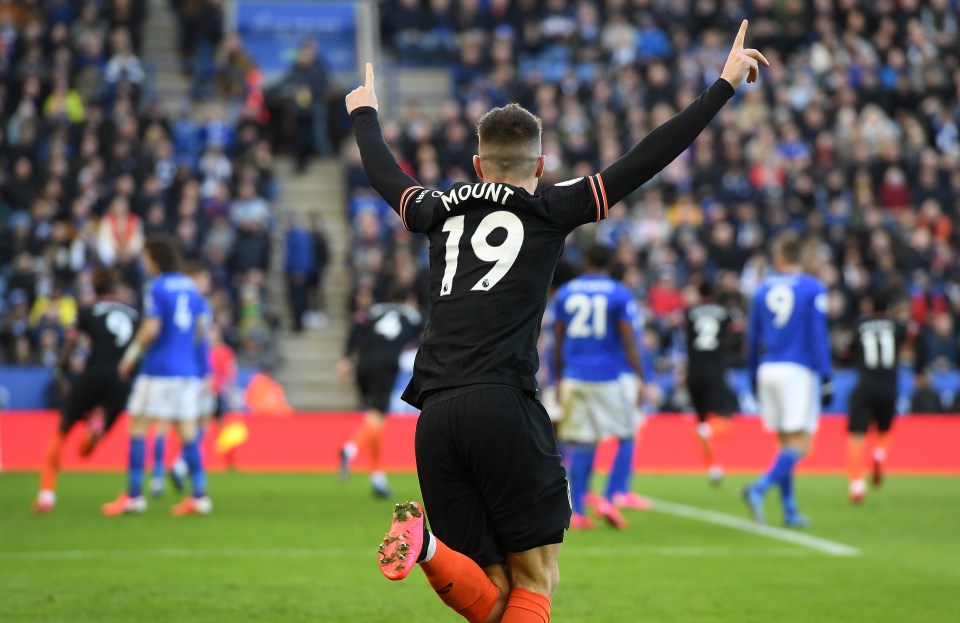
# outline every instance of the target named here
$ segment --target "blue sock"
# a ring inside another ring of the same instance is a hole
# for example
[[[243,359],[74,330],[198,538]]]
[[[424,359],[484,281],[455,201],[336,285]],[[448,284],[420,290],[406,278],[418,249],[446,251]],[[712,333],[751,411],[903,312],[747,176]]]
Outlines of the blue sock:
[[[769,488],[775,485],[779,485],[785,478],[791,474],[794,466],[800,458],[800,454],[790,448],[785,448],[780,451],[771,467],[753,486],[754,490],[761,494],[765,494]]]
[[[788,471],[784,475],[778,483],[780,488],[781,500],[785,515],[789,517],[797,514],[798,510],[794,494],[794,485],[793,470],[796,464],[801,458],[799,454],[791,450],[796,458]]]
[[[606,498],[611,499],[614,494],[621,493],[627,493],[630,489],[630,484],[632,473],[632,466],[634,451],[634,439],[620,439],[610,474],[608,480],[608,485],[606,493]]]
[[[192,493],[194,498],[197,498],[206,496],[206,474],[203,468],[199,444],[199,440],[195,440],[184,445],[183,452],[183,457],[187,465],[192,486]]]
[[[153,465],[153,474],[154,478],[163,478],[164,474],[165,441],[165,436],[159,435],[154,438],[153,451],[154,462]]]
[[[204,436],[205,430],[205,426],[201,425],[198,425],[196,441],[198,445],[202,442]],[[178,459],[184,462],[184,464],[188,464],[186,457],[185,445],[181,450],[181,453]]]
[[[142,438],[137,438],[131,437],[129,441],[128,470],[128,484],[127,495],[131,497],[138,497],[142,495],[145,470],[145,440]]]
[[[595,453],[595,447],[587,445],[578,444],[569,446],[571,467],[570,474],[571,500],[574,513],[585,515],[584,496],[589,490],[589,483],[592,472]]]

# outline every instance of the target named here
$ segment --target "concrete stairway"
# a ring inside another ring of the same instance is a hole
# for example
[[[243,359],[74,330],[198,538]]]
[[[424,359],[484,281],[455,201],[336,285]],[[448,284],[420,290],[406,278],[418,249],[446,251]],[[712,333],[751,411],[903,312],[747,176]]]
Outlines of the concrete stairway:
[[[326,277],[327,325],[321,329],[306,329],[298,334],[292,332],[283,271],[283,227],[278,227],[274,234],[273,254],[270,281],[270,297],[284,322],[278,336],[282,365],[275,375],[287,392],[288,401],[297,410],[350,410],[357,407],[358,399],[352,382],[342,383],[336,379],[335,368],[342,351],[348,328],[347,307],[350,285],[350,275],[345,261],[350,241],[350,231],[346,216],[345,184],[342,166],[338,160],[314,161],[304,175],[295,174],[292,159],[277,159],[275,172],[281,194],[274,207],[277,215],[298,214],[309,220],[310,214],[321,213],[330,248],[330,262]]]
[[[343,167],[337,160],[314,161],[305,175],[296,175],[291,159],[278,156],[275,170],[280,194],[274,208],[278,223],[274,236],[269,283],[269,291],[272,308],[282,320],[282,326],[277,336],[281,365],[275,374],[286,390],[289,403],[297,410],[348,410],[356,408],[358,401],[352,382],[342,383],[336,380],[335,368],[344,344],[347,328],[346,303],[349,292],[349,273],[344,261],[350,239],[349,226],[346,219]],[[306,217],[319,212],[322,216],[331,249],[331,260],[327,275],[326,297],[329,322],[323,329],[308,329],[299,334],[292,333],[283,269],[283,215],[293,213]],[[183,102],[189,101],[190,79],[181,73],[177,45],[177,22],[168,0],[149,0],[149,17],[144,29],[143,60],[151,73],[148,97],[162,100],[171,114]]]
[[[386,104],[384,112],[388,117],[399,118],[406,103],[418,103],[424,117],[428,119],[436,119],[440,118],[443,107],[451,98],[453,87],[452,73],[448,70],[441,68],[420,68],[391,65],[387,82]]]
[[[151,90],[148,95],[163,102],[170,113],[174,112],[176,106],[189,98],[190,79],[181,73],[178,48],[178,28],[176,15],[170,6],[169,0],[148,0],[148,15],[143,32],[143,58],[151,75],[149,86]]]

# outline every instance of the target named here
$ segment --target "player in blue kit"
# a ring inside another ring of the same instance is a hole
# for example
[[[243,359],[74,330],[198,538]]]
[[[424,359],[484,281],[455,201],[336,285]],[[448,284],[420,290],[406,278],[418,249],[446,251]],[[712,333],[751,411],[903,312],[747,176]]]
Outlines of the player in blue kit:
[[[198,396],[200,415],[198,419],[197,435],[198,443],[202,443],[207,426],[213,418],[217,416],[217,398],[213,389],[210,349],[211,345],[210,333],[213,326],[212,313],[206,297],[210,288],[210,275],[202,265],[195,263],[189,263],[184,270],[196,285],[202,299],[202,310],[200,317],[203,322],[202,328],[198,327],[199,332],[195,344],[195,355],[197,364],[195,382],[197,386],[194,390]],[[165,435],[157,434],[154,441],[155,449],[154,475],[151,484],[151,495],[160,496],[163,491],[164,473]],[[170,468],[169,477],[177,492],[183,492],[184,482],[189,473],[189,469],[185,455],[182,451]]]
[[[785,523],[788,527],[806,527],[810,522],[799,513],[793,491],[793,468],[809,450],[812,437],[817,428],[821,407],[832,399],[830,349],[827,324],[827,293],[821,281],[802,272],[800,239],[793,232],[785,232],[774,240],[772,252],[776,274],[766,279],[754,296],[748,331],[748,366],[766,426],[779,436],[780,450],[771,468],[758,480],[743,490],[743,496],[754,519],[761,524],[765,522],[763,503],[766,492],[775,485],[780,487]]]
[[[119,372],[121,378],[130,378],[142,357],[142,363],[128,405],[131,420],[127,490],[114,501],[103,505],[103,513],[108,516],[145,512],[147,504],[143,493],[145,454],[145,435],[151,424],[172,423],[181,439],[192,485],[192,495],[171,509],[174,515],[209,514],[213,506],[206,492],[206,475],[203,469],[199,446],[197,421],[201,414],[198,377],[197,345],[204,332],[205,304],[194,282],[179,271],[180,257],[176,241],[168,236],[153,236],[146,242],[144,257],[145,267],[152,280],[144,297],[144,322],[120,363]]]
[[[633,415],[640,398],[640,383],[633,383],[634,396],[625,396],[621,379],[621,357],[626,357],[638,379],[643,376],[635,335],[636,304],[630,291],[606,273],[611,261],[611,252],[604,247],[596,245],[586,252],[584,274],[561,287],[554,303],[554,362],[559,384],[559,400],[563,413],[557,429],[558,440],[565,446],[570,462],[570,482],[573,513],[571,527],[581,529],[593,528],[584,508],[597,445],[602,438],[613,435],[621,440],[632,441],[637,423]],[[604,499],[594,509],[614,527],[626,528],[626,521],[614,505]],[[632,444],[626,442],[621,446],[628,449],[632,460]],[[630,478],[616,475],[623,482]]]

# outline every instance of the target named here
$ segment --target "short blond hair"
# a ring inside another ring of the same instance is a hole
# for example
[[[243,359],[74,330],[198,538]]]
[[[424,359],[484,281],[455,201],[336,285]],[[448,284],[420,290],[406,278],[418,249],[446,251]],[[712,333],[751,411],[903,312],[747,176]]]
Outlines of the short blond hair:
[[[786,230],[777,235],[774,239],[771,248],[772,253],[774,258],[780,258],[786,265],[800,265],[802,258],[802,246],[800,238],[797,233],[791,230]]]

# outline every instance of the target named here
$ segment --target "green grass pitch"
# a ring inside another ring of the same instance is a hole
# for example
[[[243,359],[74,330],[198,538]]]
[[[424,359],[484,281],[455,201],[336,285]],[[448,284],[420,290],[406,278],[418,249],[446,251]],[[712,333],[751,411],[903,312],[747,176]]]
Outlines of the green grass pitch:
[[[375,563],[377,542],[387,528],[392,503],[372,499],[363,474],[340,486],[332,475],[227,474],[210,477],[216,512],[212,517],[175,519],[167,514],[174,497],[153,501],[145,517],[101,518],[98,508],[122,487],[121,475],[67,474],[62,478],[58,508],[52,516],[31,516],[29,509],[37,479],[34,474],[0,474],[0,622],[161,623],[182,622],[455,622],[461,620],[441,604],[417,570],[404,582],[392,583],[381,577]],[[623,533],[604,527],[596,532],[569,534],[561,559],[561,585],[553,601],[553,622],[733,623],[886,622],[954,623],[960,620],[960,478],[892,478],[861,507],[851,508],[845,501],[845,483],[838,477],[799,477],[799,500],[816,524],[809,534],[861,549],[859,557],[841,557],[724,526],[658,512],[630,514],[631,527]],[[737,494],[744,478],[731,478],[720,489],[711,489],[700,476],[640,476],[635,480],[639,491],[660,499],[741,517],[745,514]],[[416,478],[406,475],[393,477],[397,499],[417,496]],[[768,508],[772,520],[780,520],[774,493]]]

